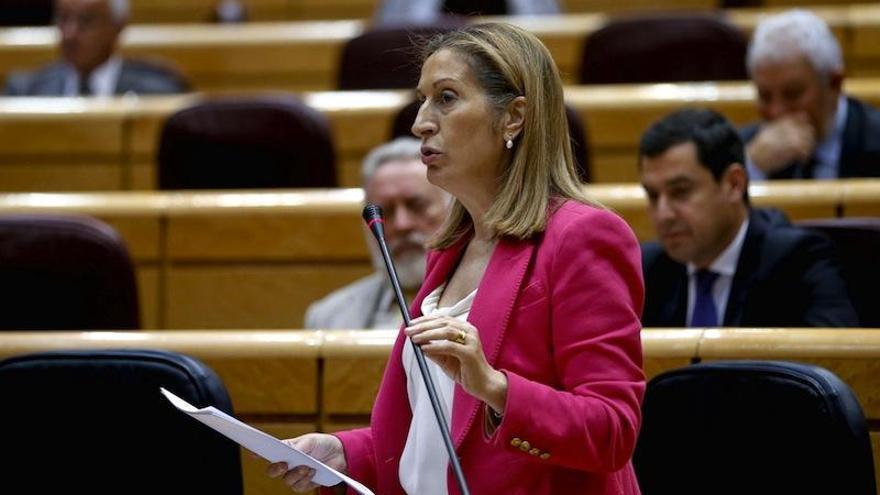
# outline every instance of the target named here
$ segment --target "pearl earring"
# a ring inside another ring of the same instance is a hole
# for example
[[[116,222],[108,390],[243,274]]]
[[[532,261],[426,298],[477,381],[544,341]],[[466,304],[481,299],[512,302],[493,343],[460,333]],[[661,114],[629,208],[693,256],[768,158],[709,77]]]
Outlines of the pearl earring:
[[[508,137],[506,141],[506,147],[508,150],[512,149],[513,145],[513,143],[512,138]]]

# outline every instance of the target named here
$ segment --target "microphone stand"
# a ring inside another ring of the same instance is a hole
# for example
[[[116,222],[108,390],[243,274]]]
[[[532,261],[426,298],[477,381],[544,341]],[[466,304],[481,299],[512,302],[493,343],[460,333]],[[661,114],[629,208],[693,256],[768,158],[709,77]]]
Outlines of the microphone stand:
[[[420,346],[412,344],[417,363],[422,377],[445,445],[457,484],[462,495],[470,495],[451,437],[449,429],[442,412],[437,392],[427,366],[427,361]],[[411,317],[402,292],[397,274],[384,237],[384,220],[381,209],[378,205],[368,204],[363,211],[363,217],[376,239],[389,275],[399,308],[406,327],[410,326]]]

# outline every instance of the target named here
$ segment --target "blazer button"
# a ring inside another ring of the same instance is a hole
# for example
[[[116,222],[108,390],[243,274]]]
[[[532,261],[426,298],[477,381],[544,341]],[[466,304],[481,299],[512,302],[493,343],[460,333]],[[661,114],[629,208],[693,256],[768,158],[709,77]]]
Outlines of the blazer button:
[[[547,460],[550,458],[550,454],[545,452],[546,453],[542,453],[539,457],[539,459],[543,460]]]
[[[522,442],[519,447],[520,450],[524,452],[528,452],[531,448],[531,444],[527,441],[522,441]]]
[[[531,448],[528,453],[533,456],[538,456],[541,452],[540,450],[536,448]]]
[[[520,446],[522,442],[521,439],[517,438],[513,438],[510,442],[510,445],[514,447],[518,447]]]

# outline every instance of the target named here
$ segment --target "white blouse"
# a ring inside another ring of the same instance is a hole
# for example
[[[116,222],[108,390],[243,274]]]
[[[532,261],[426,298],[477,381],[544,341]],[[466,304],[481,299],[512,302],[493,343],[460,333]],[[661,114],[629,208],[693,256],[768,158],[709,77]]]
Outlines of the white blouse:
[[[399,478],[404,491],[410,495],[447,495],[447,473],[449,459],[414,352],[411,341],[407,340],[402,351],[402,363],[406,373],[408,397],[412,413],[412,418],[399,469]],[[446,284],[434,289],[423,301],[421,308],[423,315],[437,315],[454,317],[466,322],[477,291],[475,290],[453,306],[441,308],[437,307]],[[450,425],[455,382],[433,361],[427,359],[427,366],[436,389],[447,425]]]

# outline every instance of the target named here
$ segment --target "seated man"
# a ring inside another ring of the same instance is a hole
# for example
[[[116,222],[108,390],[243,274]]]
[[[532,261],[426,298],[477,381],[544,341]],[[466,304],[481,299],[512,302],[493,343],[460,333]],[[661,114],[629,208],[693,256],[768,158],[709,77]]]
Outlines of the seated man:
[[[127,22],[129,6],[127,0],[55,0],[55,18],[59,34],[62,60],[48,65],[33,72],[12,74],[7,81],[5,92],[7,96],[104,96],[125,94],[131,92],[141,94],[156,94],[179,93],[189,90],[187,83],[173,71],[160,66],[139,61],[123,60],[117,53],[117,41]]]
[[[763,122],[746,127],[741,133],[747,144],[748,169],[751,179],[867,177],[880,176],[880,111],[842,94],[844,67],[840,46],[826,24],[814,14],[803,10],[793,10],[768,17],[757,25],[748,51],[747,66],[757,91],[758,106]]]
[[[426,256],[425,243],[445,219],[450,198],[446,192],[427,181],[425,168],[420,159],[420,142],[413,138],[402,137],[378,147],[368,154],[362,165],[362,178],[366,201],[381,206],[384,212],[386,238],[407,302],[416,294],[424,277]],[[368,241],[371,251],[375,273],[335,291],[309,307],[305,319],[305,327],[312,329],[396,329],[403,322],[383,260],[374,240],[370,235]]]
[[[858,326],[858,320],[832,254],[833,248],[829,240],[790,225],[781,212],[751,209],[747,192],[748,178],[743,162],[743,146],[735,128],[721,115],[713,111],[692,109],[673,113],[652,125],[642,137],[640,145],[640,179],[648,197],[649,214],[660,241],[643,244],[643,267],[646,289],[643,325],[653,327],[757,327]]]

